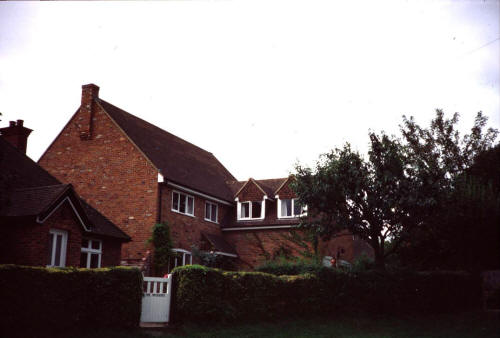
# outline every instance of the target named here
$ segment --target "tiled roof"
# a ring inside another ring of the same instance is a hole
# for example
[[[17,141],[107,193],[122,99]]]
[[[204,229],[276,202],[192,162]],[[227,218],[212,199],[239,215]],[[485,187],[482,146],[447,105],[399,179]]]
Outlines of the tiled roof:
[[[1,215],[9,217],[36,216],[44,212],[53,205],[54,202],[71,187],[69,184],[60,184],[56,185],[16,189],[10,192],[8,204],[1,209]]]
[[[287,180],[287,178],[277,178],[273,179],[252,180],[255,182],[262,188],[269,198],[274,198],[275,191],[279,188],[281,184]],[[231,181],[227,183],[227,184],[232,193],[234,199],[234,196],[241,188],[248,181]]]
[[[81,200],[83,208],[87,216],[92,224],[91,232],[98,235],[108,236],[118,238],[128,241],[132,239],[124,232],[108,219],[88,204],[85,201]]]
[[[202,233],[202,234],[207,240],[215,249],[216,251],[230,254],[237,255],[237,253],[233,246],[228,243],[222,236],[220,236],[213,234],[206,233]]]
[[[60,195],[69,190],[73,191],[71,185],[63,184],[24,154],[0,137],[0,214],[7,217],[24,216],[32,216],[37,215],[50,205]],[[131,238],[117,227],[104,216],[80,198],[80,203],[91,223],[91,233],[98,235],[108,236],[126,240]]]
[[[161,172],[165,179],[209,195],[228,201],[233,201],[233,196],[227,182],[236,180],[233,175],[221,164],[213,154],[194,145],[143,120],[99,98],[94,98],[108,114],[137,146]]]

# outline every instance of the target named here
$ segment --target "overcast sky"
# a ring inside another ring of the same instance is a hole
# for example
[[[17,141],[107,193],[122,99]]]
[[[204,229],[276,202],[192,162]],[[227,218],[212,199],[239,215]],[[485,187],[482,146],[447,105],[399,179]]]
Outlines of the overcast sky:
[[[9,120],[24,119],[27,127],[34,129],[28,143],[28,155],[37,160],[80,105],[81,84],[94,83],[101,87],[99,97],[213,153],[238,179],[283,177],[292,171],[296,161],[312,165],[319,155],[348,141],[364,153],[367,148],[369,129],[397,133],[402,114],[415,116],[417,122],[427,125],[437,107],[449,114],[460,112],[462,128],[470,128],[476,113],[481,110],[490,118],[489,125],[500,129],[500,1],[306,1],[251,1],[96,2],[0,2],[0,110],[3,114],[1,126],[5,126]]]

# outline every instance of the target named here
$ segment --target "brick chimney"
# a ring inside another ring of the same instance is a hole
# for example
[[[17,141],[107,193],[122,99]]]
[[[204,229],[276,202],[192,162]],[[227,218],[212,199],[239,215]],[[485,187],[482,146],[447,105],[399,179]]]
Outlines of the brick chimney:
[[[10,143],[20,151],[26,154],[27,145],[27,141],[28,137],[32,131],[32,130],[23,126],[23,120],[18,120],[16,121],[10,121],[9,126],[4,128],[0,128],[0,134],[4,139]]]
[[[99,88],[96,84],[87,84],[82,86],[82,94],[80,110],[80,116],[78,120],[78,125],[80,132],[80,138],[83,140],[87,140],[91,139],[92,135],[92,121],[96,107],[95,98],[98,98]]]

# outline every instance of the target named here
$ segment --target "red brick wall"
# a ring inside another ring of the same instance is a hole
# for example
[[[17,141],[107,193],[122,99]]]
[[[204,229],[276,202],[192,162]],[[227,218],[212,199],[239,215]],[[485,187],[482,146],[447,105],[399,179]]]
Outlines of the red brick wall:
[[[319,245],[319,253],[323,256],[328,256],[337,257],[337,253],[340,253],[340,259],[345,260],[352,263],[355,257],[354,242],[353,236],[348,231],[344,231],[340,233],[339,232],[338,237],[333,238],[328,241],[324,241],[320,240]]]
[[[54,229],[63,230],[68,232],[67,247],[66,266],[79,266],[81,245],[81,238],[82,227],[75,218],[71,208],[66,202],[48,219],[43,224],[39,224],[33,221],[26,221],[20,224],[13,223],[7,224],[2,227],[2,255],[0,255],[0,262],[5,263],[39,266],[46,266],[48,263],[49,251],[49,230]]]
[[[157,171],[154,167],[132,143],[103,110],[97,105],[92,120],[92,137],[87,140],[81,140],[80,135],[82,117],[88,118],[88,114],[81,116],[80,111],[76,113],[41,158],[38,163],[63,183],[72,183],[77,193],[81,196],[90,204],[132,237],[132,242],[124,244],[122,248],[122,259],[140,259],[144,256],[146,248],[145,242],[151,236],[151,228],[156,223],[158,191]]]
[[[237,197],[238,197],[240,202],[247,201],[262,201],[264,194],[255,184],[255,183],[251,181],[251,182],[248,183],[238,195]],[[272,196],[268,196],[272,198],[274,197]]]
[[[111,266],[116,266],[120,265],[121,255],[121,246],[122,246],[121,242],[113,239],[107,238],[101,238],[103,247],[102,252],[101,265],[102,267]]]
[[[162,202],[161,217],[162,222],[166,220],[170,227],[172,239],[174,247],[191,251],[191,246],[196,245],[199,249],[201,246],[201,232],[219,235],[221,235],[220,222],[225,216],[228,211],[227,206],[217,203],[218,207],[218,224],[205,220],[205,203],[208,199],[187,193],[186,194],[194,197],[194,216],[185,215],[171,210],[172,208],[172,191],[174,190],[183,193],[182,190],[174,189],[165,185],[161,185],[161,198]],[[211,203],[216,203],[210,200]]]
[[[68,232],[66,258],[66,266],[70,266],[79,267],[81,250],[82,234],[86,237],[96,238],[92,236],[87,236],[78,220],[75,217],[72,209],[66,202],[57,210],[42,224],[37,223],[33,220],[26,220],[22,222],[14,222],[3,224],[0,228],[0,264],[14,264],[36,266],[46,266],[49,261],[49,233],[50,229],[64,230]],[[120,257],[121,242],[115,240],[104,238],[97,238],[103,240],[103,252],[101,266],[114,266],[119,265]]]

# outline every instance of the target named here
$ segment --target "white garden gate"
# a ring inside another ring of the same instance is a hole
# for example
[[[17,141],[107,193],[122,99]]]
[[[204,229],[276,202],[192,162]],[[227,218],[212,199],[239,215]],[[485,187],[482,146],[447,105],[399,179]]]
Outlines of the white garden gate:
[[[144,323],[166,323],[169,321],[170,311],[172,278],[172,274],[169,274],[167,278],[144,277],[144,294],[142,299],[141,322]]]

